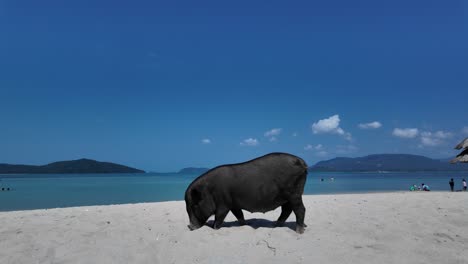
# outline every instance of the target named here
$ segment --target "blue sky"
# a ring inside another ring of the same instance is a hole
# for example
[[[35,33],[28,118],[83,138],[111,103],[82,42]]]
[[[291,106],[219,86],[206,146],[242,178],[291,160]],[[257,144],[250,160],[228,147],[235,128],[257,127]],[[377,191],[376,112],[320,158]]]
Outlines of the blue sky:
[[[172,171],[189,166],[212,166],[243,161],[274,151],[289,152],[303,157],[309,164],[338,156],[359,156],[377,153],[413,153],[438,158],[456,155],[453,146],[468,134],[468,117],[466,107],[468,95],[468,9],[467,1],[299,1],[294,3],[285,1],[123,1],[40,1],[0,0],[0,162],[38,164],[84,157],[121,163],[147,170]]]

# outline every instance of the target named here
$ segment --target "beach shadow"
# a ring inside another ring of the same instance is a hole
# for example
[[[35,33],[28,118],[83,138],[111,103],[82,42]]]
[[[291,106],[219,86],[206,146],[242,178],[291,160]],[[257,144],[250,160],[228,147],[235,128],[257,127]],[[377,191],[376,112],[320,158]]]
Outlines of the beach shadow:
[[[245,225],[252,227],[253,229],[264,228],[277,228],[278,226],[275,226],[276,221],[269,221],[271,220],[252,218],[254,219],[247,219]],[[226,228],[237,227],[241,226],[238,221],[230,221],[228,222],[224,222],[221,228]],[[283,227],[286,227],[294,231],[296,230],[296,222],[285,222],[281,227],[280,225],[279,228]],[[208,226],[212,228],[214,224],[214,220],[210,220],[205,224]]]

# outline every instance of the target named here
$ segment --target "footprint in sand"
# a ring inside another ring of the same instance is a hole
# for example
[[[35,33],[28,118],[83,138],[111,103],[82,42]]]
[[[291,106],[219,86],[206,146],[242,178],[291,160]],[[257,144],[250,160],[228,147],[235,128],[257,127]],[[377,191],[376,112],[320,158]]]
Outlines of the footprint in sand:
[[[434,233],[434,235],[440,238],[445,238],[451,240],[452,242],[456,241],[449,235],[444,233]]]

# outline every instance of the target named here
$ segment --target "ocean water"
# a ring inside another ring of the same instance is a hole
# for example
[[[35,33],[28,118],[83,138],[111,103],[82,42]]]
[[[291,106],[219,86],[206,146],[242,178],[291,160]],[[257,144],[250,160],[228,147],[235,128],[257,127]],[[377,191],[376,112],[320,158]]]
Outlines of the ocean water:
[[[183,200],[185,191],[188,186],[198,175],[160,175],[148,173],[149,174],[97,174],[75,175],[0,175],[0,211],[24,210],[93,205],[100,205]],[[304,193],[309,195],[322,194],[355,193],[407,191],[411,185],[424,183],[430,186],[432,191],[450,191],[448,181],[453,177],[455,181],[455,189],[461,189],[462,178],[468,179],[468,172],[452,172],[388,173],[315,173],[309,173]],[[1,188],[10,188],[10,191],[1,191]]]

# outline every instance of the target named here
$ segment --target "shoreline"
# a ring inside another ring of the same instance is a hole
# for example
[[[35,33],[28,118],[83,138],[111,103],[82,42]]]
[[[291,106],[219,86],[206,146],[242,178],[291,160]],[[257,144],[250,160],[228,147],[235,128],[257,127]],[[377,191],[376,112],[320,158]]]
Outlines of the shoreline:
[[[154,204],[172,202],[181,202],[186,203],[183,199],[179,200],[175,200],[155,201],[144,202],[130,203],[105,204],[84,205],[76,206],[55,207],[45,208],[28,209],[12,210],[0,210],[0,213],[13,212],[25,212],[29,211],[52,210],[57,209],[80,208],[86,207],[115,206],[131,205],[148,204]],[[332,196],[347,195],[373,194],[381,194],[404,193],[416,193],[420,192],[422,193],[426,191],[407,191],[403,190],[387,191],[382,191],[376,190],[378,191],[374,191],[360,192],[361,191],[353,192],[326,193],[310,194],[304,194],[303,197],[314,196],[327,196],[334,195]],[[430,193],[450,193],[450,191],[443,191],[438,190],[434,191],[430,191]],[[461,190],[457,190],[453,193],[464,192]],[[13,189],[9,192],[14,191]]]
[[[274,222],[280,213],[279,209],[264,214],[244,212],[248,225],[239,226],[233,215],[229,214],[222,228],[218,230],[205,226],[195,231],[187,231],[188,219],[183,201],[92,206],[0,212],[0,263],[51,263],[55,262],[78,263],[246,263],[254,262],[275,263],[376,263],[420,263],[466,263],[468,259],[468,237],[466,220],[468,216],[468,192],[407,192],[307,195],[303,196],[306,212],[307,231],[301,235],[295,233],[295,217],[292,213],[284,227],[273,227]]]

